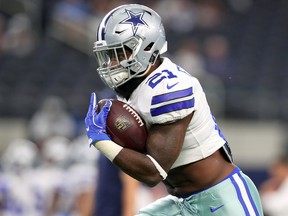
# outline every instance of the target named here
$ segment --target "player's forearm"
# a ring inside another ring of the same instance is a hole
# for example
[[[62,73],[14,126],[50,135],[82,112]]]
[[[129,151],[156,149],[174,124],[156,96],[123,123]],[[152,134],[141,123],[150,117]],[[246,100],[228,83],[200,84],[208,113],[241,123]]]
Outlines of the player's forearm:
[[[156,168],[152,161],[145,155],[143,154],[127,148],[123,148],[115,158],[112,162],[116,165],[123,171],[127,174],[141,182],[142,182],[152,187],[156,185],[163,180],[159,172]]]

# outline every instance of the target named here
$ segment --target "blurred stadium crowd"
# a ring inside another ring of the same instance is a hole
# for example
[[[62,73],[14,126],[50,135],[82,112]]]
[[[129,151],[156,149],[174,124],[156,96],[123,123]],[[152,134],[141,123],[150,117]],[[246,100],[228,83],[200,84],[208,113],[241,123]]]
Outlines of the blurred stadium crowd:
[[[162,16],[168,42],[169,56],[202,82],[212,109],[216,117],[221,118],[263,120],[274,119],[286,122],[288,118],[288,56],[287,52],[288,48],[288,1],[282,0],[156,0],[5,0],[0,0],[0,118],[22,118],[27,119],[28,137],[12,141],[1,155],[0,191],[3,197],[9,185],[20,186],[13,192],[22,202],[36,205],[39,212],[47,208],[65,212],[73,212],[77,215],[74,197],[82,191],[95,191],[97,171],[95,167],[97,156],[94,151],[90,158],[86,148],[79,148],[79,143],[85,143],[83,120],[87,110],[90,92],[95,91],[99,98],[112,97],[112,92],[104,87],[96,73],[97,64],[94,58],[92,50],[95,39],[95,32],[99,22],[108,11],[116,6],[126,3],[142,3],[156,10]],[[35,203],[20,194],[27,194],[25,190],[35,193],[37,198]],[[7,206],[16,211],[22,211],[16,206]],[[52,176],[44,179],[40,176]],[[54,181],[42,181],[48,178]],[[87,157],[80,156],[85,152]],[[56,208],[60,204],[63,209]]]
[[[40,105],[44,98],[50,95],[56,95],[62,97],[67,104],[69,110],[76,118],[82,118],[86,112],[87,98],[92,90],[99,92],[104,88],[95,71],[97,66],[92,51],[96,28],[103,15],[112,8],[123,3],[143,3],[155,9],[163,18],[171,57],[179,59],[179,64],[184,64],[187,70],[192,73],[204,72],[217,78],[219,83],[219,94],[213,95],[213,91],[210,99],[220,114],[228,118],[277,119],[288,119],[287,87],[288,83],[288,77],[286,73],[288,69],[287,53],[288,19],[287,14],[288,2],[284,0],[275,1],[271,0],[181,0],[177,1],[169,0],[143,1],[129,0],[125,1],[107,0],[7,0],[1,0],[0,9],[0,117],[11,116],[30,117]],[[212,83],[207,81],[205,89],[214,88]]]

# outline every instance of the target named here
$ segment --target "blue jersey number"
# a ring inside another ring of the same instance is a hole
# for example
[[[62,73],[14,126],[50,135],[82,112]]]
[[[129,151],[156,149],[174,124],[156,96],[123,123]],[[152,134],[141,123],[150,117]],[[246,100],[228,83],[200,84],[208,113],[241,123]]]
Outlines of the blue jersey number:
[[[167,79],[177,78],[178,77],[171,72],[172,71],[167,70],[163,70],[160,72],[155,74],[149,79],[148,80],[146,83],[148,82],[148,84],[152,89],[162,81],[162,80]]]

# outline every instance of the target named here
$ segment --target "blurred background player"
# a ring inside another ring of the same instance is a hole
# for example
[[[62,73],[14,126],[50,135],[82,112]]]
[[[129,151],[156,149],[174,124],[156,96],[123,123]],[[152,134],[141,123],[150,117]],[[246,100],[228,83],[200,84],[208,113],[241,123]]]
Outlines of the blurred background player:
[[[44,195],[41,190],[38,189],[36,178],[40,177],[36,175],[35,168],[36,163],[39,152],[35,143],[34,143],[29,140],[20,138],[12,141],[9,145],[5,150],[1,158],[1,164],[3,169],[0,178],[0,210],[1,216],[41,216],[45,215],[45,210]]]
[[[262,184],[260,188],[260,193],[263,205],[263,209],[266,216],[283,216],[288,215],[288,154],[287,149],[271,166],[269,170],[269,178],[264,182]]]
[[[67,110],[66,103],[62,98],[55,96],[49,96],[44,99],[40,107],[32,116],[29,123],[29,136],[35,143],[41,147],[42,143],[46,142],[47,140],[56,136],[61,136],[70,139],[74,138],[76,131],[76,123],[73,117]]]
[[[65,137],[61,136],[54,136],[47,139],[42,145],[41,152],[41,159],[35,173],[37,186],[43,195],[43,198],[45,205],[44,213],[48,215],[56,215],[60,212],[62,207],[60,202],[60,198],[64,190],[65,184],[65,178],[67,165],[68,153],[69,146],[70,140]]]
[[[95,195],[95,191],[97,190],[98,182],[98,166],[96,165],[99,155],[97,152],[91,152],[89,147],[83,149],[83,144],[88,142],[87,136],[81,135],[72,140],[70,144],[68,154],[68,166],[66,169],[64,182],[65,182],[62,194],[60,203],[62,208],[62,215],[83,216],[89,216],[93,215]]]

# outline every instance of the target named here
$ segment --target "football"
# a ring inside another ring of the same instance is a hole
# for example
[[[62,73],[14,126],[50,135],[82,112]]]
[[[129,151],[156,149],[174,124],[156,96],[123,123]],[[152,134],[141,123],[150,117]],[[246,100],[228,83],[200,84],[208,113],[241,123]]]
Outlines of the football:
[[[122,147],[129,148],[142,153],[145,153],[146,149],[147,130],[144,122],[139,114],[129,105],[125,103],[115,99],[109,99],[112,103],[106,122],[106,132],[114,142],[122,146]],[[105,104],[107,99],[103,99],[98,102],[98,104],[96,112],[98,113]]]

